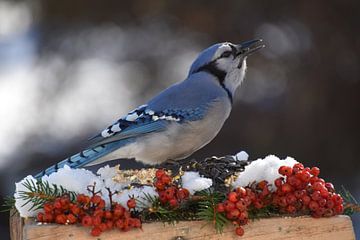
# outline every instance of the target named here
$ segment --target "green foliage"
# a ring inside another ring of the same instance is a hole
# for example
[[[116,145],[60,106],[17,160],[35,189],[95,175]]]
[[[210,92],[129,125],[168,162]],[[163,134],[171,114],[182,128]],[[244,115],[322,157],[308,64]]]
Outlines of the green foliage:
[[[218,203],[222,202],[225,198],[225,195],[214,191],[213,189],[208,189],[198,193],[199,196],[202,196],[202,200],[198,202],[199,209],[197,215],[198,219],[206,221],[210,224],[212,224],[215,228],[218,233],[222,233],[223,231],[224,226],[229,223],[229,221],[225,216],[225,215],[216,211],[216,207]]]
[[[144,209],[141,214],[143,221],[160,221],[166,223],[173,224],[179,221],[184,220],[196,220],[196,208],[193,202],[187,202],[182,204],[176,208],[172,208],[168,205],[162,205],[159,200],[159,198],[148,194],[144,194],[145,196],[143,200],[137,200],[139,207]]]
[[[15,198],[11,196],[6,196],[4,199],[4,203],[2,205],[2,210],[1,208],[0,212],[8,212],[13,209],[15,208]]]
[[[358,202],[355,198],[350,192],[351,191],[347,190],[344,186],[341,186],[341,191],[340,189],[339,193],[342,197],[345,203],[344,204],[344,214],[349,215],[349,216],[357,212],[360,212],[360,207]]]
[[[36,181],[30,180],[27,179],[23,184],[26,190],[18,192],[19,196],[18,198],[23,200],[26,202],[21,206],[24,206],[28,204],[32,204],[29,210],[36,210],[42,208],[43,204],[49,201],[51,201],[58,197],[65,195],[69,195],[70,199],[73,200],[76,198],[76,193],[71,191],[67,190],[61,186],[57,186],[56,184],[50,184],[49,182],[40,180]]]

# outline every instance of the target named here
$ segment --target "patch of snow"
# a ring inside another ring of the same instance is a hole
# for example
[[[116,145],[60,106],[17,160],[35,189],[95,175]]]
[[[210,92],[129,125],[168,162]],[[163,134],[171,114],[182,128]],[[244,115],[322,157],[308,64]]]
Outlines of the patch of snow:
[[[182,187],[188,189],[190,193],[190,194],[194,194],[194,193],[208,188],[212,186],[213,183],[211,179],[202,177],[200,176],[199,172],[194,172],[188,171],[190,172],[185,172],[183,176],[181,177],[182,183]]]
[[[150,202],[146,199],[145,195],[151,196],[153,197],[157,197],[158,195],[154,187],[148,186],[143,186],[145,187],[135,188],[124,190],[120,193],[116,195],[113,196],[113,201],[119,203],[126,208],[127,208],[127,201],[132,197],[140,201],[141,201],[142,205],[137,204],[137,209],[146,208],[146,207],[150,207]]]
[[[274,183],[275,179],[282,176],[278,173],[279,166],[292,166],[297,162],[294,158],[288,157],[284,160],[280,160],[279,158],[274,155],[269,155],[263,159],[259,159],[251,162],[248,166],[246,166],[244,171],[240,173],[239,177],[237,179],[232,186],[237,187],[241,186],[244,187],[254,182],[259,182],[265,179],[270,185],[271,183],[274,191]]]
[[[247,161],[249,156],[245,151],[241,151],[235,155],[234,156],[235,159],[239,161]]]
[[[36,182],[36,179],[32,177],[34,176],[29,175],[19,182],[16,183],[16,189],[14,194],[15,202],[15,206],[18,211],[19,212],[21,217],[33,217],[37,215],[37,213],[41,210],[37,210],[35,211],[30,209],[32,205],[30,204],[23,205],[26,203],[26,200],[19,199],[21,191],[27,191],[26,187],[23,185],[27,180],[31,182],[31,181]]]

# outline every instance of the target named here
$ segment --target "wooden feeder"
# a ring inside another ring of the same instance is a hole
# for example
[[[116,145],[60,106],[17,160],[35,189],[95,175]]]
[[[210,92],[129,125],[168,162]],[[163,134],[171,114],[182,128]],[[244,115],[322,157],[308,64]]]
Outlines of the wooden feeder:
[[[245,232],[244,236],[240,237],[236,236],[232,225],[225,228],[223,234],[217,234],[213,227],[201,221],[182,221],[174,225],[159,223],[161,222],[143,224],[142,230],[138,229],[133,229],[127,232],[121,232],[116,229],[102,233],[99,237],[92,237],[90,234],[90,228],[74,225],[43,224],[39,225],[32,219],[24,219],[20,217],[18,213],[11,213],[10,224],[11,240],[86,240],[116,240],[120,239],[125,240],[149,240],[153,239],[158,240],[188,240],[192,239],[201,240],[228,240],[232,239],[255,240],[277,240],[281,239],[324,240],[355,240],[355,236],[351,220],[348,216],[342,215],[329,218],[320,218],[316,219],[308,216],[296,217],[291,217],[271,218],[256,220],[244,226]]]

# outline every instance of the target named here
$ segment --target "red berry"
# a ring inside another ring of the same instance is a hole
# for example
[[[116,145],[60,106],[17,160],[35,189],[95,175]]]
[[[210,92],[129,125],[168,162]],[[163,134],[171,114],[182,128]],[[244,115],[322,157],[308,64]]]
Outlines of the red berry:
[[[247,211],[243,211],[242,213],[241,211],[238,217],[238,219],[243,221],[248,219],[248,212]]]
[[[46,222],[53,222],[54,219],[53,214],[49,213],[45,213],[43,217],[43,221]]]
[[[103,217],[104,213],[105,212],[101,209],[97,209],[93,212],[93,216],[96,216]]]
[[[165,190],[165,194],[168,200],[169,200],[175,197],[175,191],[176,191],[175,187],[169,187],[169,188]]]
[[[67,215],[66,214],[67,221],[71,224],[73,224],[77,222],[77,218],[72,214],[71,213]]]
[[[117,220],[115,223],[115,225],[118,229],[122,229],[124,226],[124,220],[122,219]]]
[[[262,201],[260,200],[258,200],[254,202],[254,206],[256,209],[260,209],[263,208],[264,205]]]
[[[165,191],[161,191],[160,193],[159,191],[159,198],[161,203],[163,203],[167,202],[168,199],[167,198]]]
[[[247,194],[246,189],[242,187],[237,187],[239,188],[236,188],[235,192],[236,190],[236,192],[239,196],[240,197],[245,197]]]
[[[286,176],[291,176],[292,174],[292,168],[288,166],[281,166],[278,171],[279,173],[280,174]]]
[[[55,222],[59,224],[65,224],[67,219],[65,215],[64,214],[60,214],[61,215],[57,215],[55,218]]]
[[[289,192],[286,196],[287,203],[290,204],[294,204],[297,200],[297,199],[294,194],[290,193]]]
[[[318,199],[318,203],[320,207],[325,207],[327,202],[326,199],[322,198],[319,200]]]
[[[101,222],[101,217],[99,216],[96,216],[92,217],[92,225],[95,226],[99,226],[100,225],[102,221]]]
[[[342,214],[344,210],[344,209],[343,205],[336,205],[334,208],[336,214]]]
[[[287,193],[292,192],[293,191],[293,187],[288,183],[284,183],[286,184],[283,184],[281,188],[282,192]]]
[[[43,208],[46,214],[47,213],[51,213],[53,209],[53,205],[52,205],[49,203],[45,203],[43,206]]]
[[[335,205],[339,205],[343,203],[343,201],[342,197],[338,194],[334,194],[332,198],[333,202],[334,200]]]
[[[302,183],[301,180],[296,177],[297,176],[292,175],[292,176],[287,177],[287,181],[286,182],[290,184],[292,186],[296,188],[299,188],[300,187]]]
[[[98,227],[93,227],[91,231],[91,235],[94,236],[99,236],[101,233],[102,232],[100,228]]]
[[[165,174],[161,177],[161,181],[166,185],[168,185],[171,181],[171,177],[166,174]]]
[[[190,194],[188,190],[184,188],[180,188],[180,190],[179,188],[176,194],[178,199],[181,200],[189,198],[189,196]]]
[[[274,182],[275,186],[278,188],[280,188],[282,186],[284,179],[283,177],[279,177],[281,178],[277,178]]]
[[[227,213],[227,218],[231,220],[233,220],[237,219],[240,213],[241,212],[237,209],[235,209],[231,210],[231,211]]]
[[[309,209],[313,211],[315,211],[319,208],[319,204],[315,201],[310,201],[309,205]]]
[[[235,231],[238,236],[243,236],[244,234],[244,229],[243,228],[239,226],[239,227],[236,228]]]
[[[229,196],[227,197],[230,202],[236,203],[238,201],[237,197],[237,193],[235,192],[231,192],[227,195]]]
[[[306,171],[302,171],[298,172],[300,173],[300,179],[303,183],[304,182],[308,183],[310,181],[311,177],[310,173]]]
[[[317,177],[320,173],[320,169],[317,167],[312,167],[310,171],[310,172],[312,175]]]
[[[320,191],[315,191],[311,194],[311,198],[315,201],[319,201],[321,198],[321,196]]]
[[[240,201],[237,201],[235,205],[237,209],[239,209],[241,211],[245,211],[247,207],[247,206],[246,202],[242,199],[238,200]]]
[[[333,184],[331,183],[325,183],[325,186],[329,192],[335,192],[335,189]]]
[[[291,214],[295,213],[296,211],[296,210],[295,206],[291,205],[289,205],[286,207],[286,211]]]
[[[294,193],[295,197],[298,199],[299,199],[306,194],[306,191],[304,190],[296,190]]]
[[[282,207],[286,207],[288,205],[287,200],[288,199],[284,196],[283,196],[279,198],[279,205]]]
[[[156,181],[155,184],[156,189],[159,191],[160,189],[160,191],[165,189],[165,186],[163,182],[161,181]]]
[[[326,207],[332,209],[330,208],[334,208],[335,204],[333,200],[331,199],[326,202]]]
[[[305,169],[304,168],[303,164],[299,163],[295,164],[294,163],[293,170],[293,171],[295,174],[301,170]]]
[[[112,213],[109,211],[105,211],[104,213],[104,217],[107,219],[112,219]]]
[[[106,222],[106,226],[108,230],[109,228],[109,230],[113,228],[114,222],[110,220]]]
[[[102,200],[100,196],[96,195],[94,196],[92,196],[90,200],[93,204],[99,204],[101,200]]]
[[[216,211],[217,209],[217,212],[221,213],[225,211],[225,208],[223,203],[218,203],[217,206]]]
[[[63,208],[62,207],[61,203],[59,199],[56,199],[53,204],[54,208],[59,209]]]
[[[129,209],[135,208],[136,206],[136,200],[134,198],[130,198],[127,202],[127,205]]]
[[[158,169],[155,174],[157,179],[160,179],[165,173],[166,172],[162,169]]]
[[[134,227],[139,228],[140,228],[142,224],[141,223],[140,219],[134,218]]]
[[[326,198],[329,196],[329,191],[326,189],[321,189],[320,192],[321,197]]]
[[[105,201],[106,200],[101,199],[98,205],[97,204],[97,208],[104,209],[106,204]]]
[[[73,214],[78,215],[80,212],[80,208],[78,206],[74,205],[72,206],[71,206],[70,210]]]
[[[226,211],[229,212],[234,209],[235,209],[235,204],[234,203],[227,200],[225,202],[224,200],[224,204],[223,202]]]
[[[60,198],[60,202],[62,206],[63,204],[63,206],[69,204],[70,203],[70,199],[67,197],[64,197]]]
[[[107,225],[105,223],[101,223],[99,226],[99,227],[102,232],[107,230]]]
[[[114,217],[117,218],[122,217],[125,211],[124,207],[123,207],[119,205],[118,205],[114,208],[113,213]]]
[[[316,191],[321,191],[319,190],[324,189],[324,184],[319,181],[316,182],[312,184],[312,189]]]
[[[307,195],[302,196],[301,198],[303,205],[307,206],[310,202],[311,200],[311,198]]]
[[[44,213],[40,212],[37,214],[37,221],[39,222],[43,222],[44,220]]]
[[[262,181],[261,181],[257,184],[258,188],[262,190],[262,188],[263,190],[266,186],[267,188],[268,182],[264,180]]]
[[[169,200],[169,205],[172,207],[177,207],[178,206],[178,202],[177,199],[174,198]]]

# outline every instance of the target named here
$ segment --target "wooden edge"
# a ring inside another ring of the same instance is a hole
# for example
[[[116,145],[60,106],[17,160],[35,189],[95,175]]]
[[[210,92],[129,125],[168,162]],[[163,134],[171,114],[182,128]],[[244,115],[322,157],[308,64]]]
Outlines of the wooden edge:
[[[13,240],[23,240],[23,235],[24,219],[20,217],[20,216],[19,212],[15,209],[11,209],[9,214],[10,214],[9,222],[10,230],[10,239]]]
[[[18,220],[13,220],[14,224],[19,222],[25,226],[13,225],[15,228],[11,230],[12,234],[12,240],[24,239],[33,240],[59,239],[78,240],[92,239],[97,240],[116,240],[120,239],[125,240],[146,240],[150,239],[163,240],[183,239],[190,240],[231,240],[235,239],[254,240],[296,239],[309,240],[355,240],[355,236],[351,220],[348,216],[341,215],[336,217],[315,219],[307,216],[297,217],[289,217],[273,218],[256,220],[244,226],[245,234],[243,237],[239,238],[235,235],[233,226],[227,226],[222,234],[217,234],[212,226],[200,221],[185,221],[172,225],[157,222],[143,224],[142,230],[138,229],[133,229],[126,233],[115,230],[105,232],[96,238],[90,236],[90,228],[74,225],[65,226],[56,224],[45,224],[39,225],[32,219],[21,220],[17,215]]]

